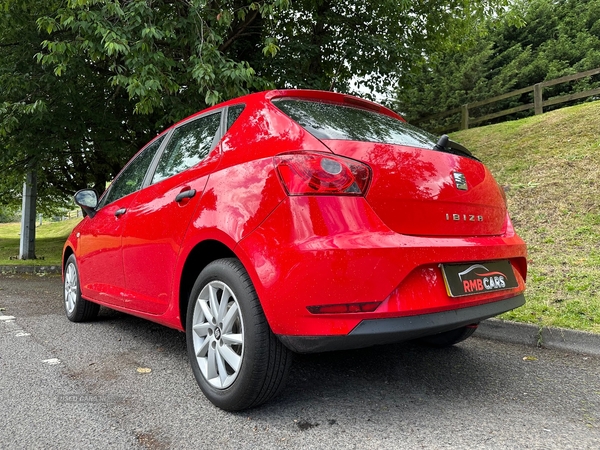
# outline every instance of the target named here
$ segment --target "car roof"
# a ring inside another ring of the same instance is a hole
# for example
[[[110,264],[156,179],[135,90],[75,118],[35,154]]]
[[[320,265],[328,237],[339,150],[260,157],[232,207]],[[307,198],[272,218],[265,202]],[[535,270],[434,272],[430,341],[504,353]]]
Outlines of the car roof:
[[[262,100],[270,101],[279,98],[295,98],[307,100],[322,101],[357,107],[381,113],[397,119],[404,120],[401,116],[392,110],[374,102],[354,96],[330,91],[313,90],[305,89],[276,89],[249,94],[225,101],[194,114],[190,117],[235,104],[246,103],[251,103]],[[182,120],[190,119],[188,118]]]
[[[312,101],[320,101],[339,104],[351,107],[361,108],[389,116],[399,120],[405,121],[404,118],[392,110],[374,102],[351,95],[329,91],[302,89],[277,89],[248,94],[225,101],[197,112],[171,125],[156,136],[156,138],[167,133],[171,129],[197,116],[203,115],[220,109],[229,106],[243,103],[245,104],[260,103],[280,98],[294,98]]]

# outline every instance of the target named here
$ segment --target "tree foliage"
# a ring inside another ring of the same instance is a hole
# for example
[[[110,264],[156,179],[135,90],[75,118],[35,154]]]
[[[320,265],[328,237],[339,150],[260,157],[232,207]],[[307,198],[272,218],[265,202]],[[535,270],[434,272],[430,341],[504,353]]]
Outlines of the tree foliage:
[[[393,1],[273,0],[0,0],[0,171],[0,204],[7,204],[19,197],[23,174],[32,168],[38,171],[39,195],[59,206],[76,189],[93,185],[99,192],[137,150],[163,127],[207,106],[249,92],[275,87],[334,89],[340,91],[382,92],[396,84],[402,73],[409,73],[424,54],[452,48],[488,17],[504,13],[508,0]]]
[[[230,58],[229,50],[234,43],[260,22],[270,17],[278,10],[286,7],[288,0],[274,0],[257,3],[237,1],[223,3],[200,1],[168,1],[69,0],[52,16],[41,17],[38,21],[39,27],[51,35],[42,43],[44,50],[37,58],[42,64],[53,67],[57,76],[71,72],[71,66],[85,59],[88,65],[102,67],[107,81],[113,89],[124,89],[135,104],[134,113],[149,114],[157,110],[164,112],[164,120],[170,122],[208,105],[255,90],[269,87],[268,83],[258,77],[245,59]],[[271,41],[264,39],[250,52],[259,52],[262,45],[264,52],[273,51]]]
[[[514,6],[513,12],[523,17],[520,26],[501,20],[489,21],[486,25],[486,34],[467,48],[452,49],[428,55],[418,69],[401,77],[400,87],[396,93],[396,107],[411,120],[449,110],[468,103],[486,99],[544,81],[600,67],[600,0],[524,0]],[[544,88],[544,99],[594,88],[600,86],[600,76],[594,76],[574,82]],[[532,94],[523,94],[493,105],[479,108],[474,114],[479,115],[533,102]],[[432,127],[458,121],[454,118],[431,123]],[[515,117],[533,113],[523,112]]]
[[[40,206],[54,209],[66,205],[65,201],[78,187],[93,186],[101,191],[130,155],[146,140],[153,127],[150,116],[133,115],[134,109],[126,93],[121,89],[114,89],[107,80],[105,67],[91,65],[82,59],[72,61],[72,69],[58,78],[51,68],[37,64],[35,56],[41,49],[43,38],[36,23],[36,19],[55,10],[57,3],[41,1],[5,1],[0,3],[3,13],[0,17],[0,154],[0,204],[19,204],[25,172],[35,170],[38,175],[38,195],[44,199]]]
[[[257,72],[281,87],[303,87],[350,92],[359,85],[362,94],[376,92],[383,93],[396,83],[401,74],[411,71],[413,65],[421,60],[423,54],[454,47],[467,35],[472,35],[480,21],[489,16],[505,12],[506,1],[466,1],[462,0],[417,2],[408,0],[365,0],[357,2],[325,0],[298,0],[279,15],[269,33],[278,40],[279,50],[270,61],[256,61]]]

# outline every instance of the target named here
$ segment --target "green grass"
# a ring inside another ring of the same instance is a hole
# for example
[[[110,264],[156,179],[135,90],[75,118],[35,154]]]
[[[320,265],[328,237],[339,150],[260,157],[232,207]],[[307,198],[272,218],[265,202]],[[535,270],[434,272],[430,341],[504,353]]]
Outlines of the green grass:
[[[36,227],[36,240],[35,244],[36,256],[41,259],[31,260],[20,260],[10,259],[19,256],[20,240],[20,223],[0,224],[0,265],[60,265],[63,246],[68,235],[74,227],[81,219],[77,219],[71,219],[59,222],[48,222]]]
[[[528,244],[529,268],[525,306],[503,315],[502,318],[548,326],[558,326],[600,333],[600,132],[600,101],[557,110],[525,119],[453,133],[452,138],[470,148],[490,169],[498,181],[506,190],[511,216],[518,232]]]

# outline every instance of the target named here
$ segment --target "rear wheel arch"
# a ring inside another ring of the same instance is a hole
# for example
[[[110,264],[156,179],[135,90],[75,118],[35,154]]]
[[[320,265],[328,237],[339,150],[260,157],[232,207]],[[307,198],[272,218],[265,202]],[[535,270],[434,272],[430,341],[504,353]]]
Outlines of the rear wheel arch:
[[[198,276],[203,269],[209,264],[217,259],[228,258],[237,258],[237,255],[225,244],[217,240],[204,240],[195,246],[188,255],[183,267],[179,287],[179,309],[182,328],[185,329],[186,325],[187,308],[190,294]]]

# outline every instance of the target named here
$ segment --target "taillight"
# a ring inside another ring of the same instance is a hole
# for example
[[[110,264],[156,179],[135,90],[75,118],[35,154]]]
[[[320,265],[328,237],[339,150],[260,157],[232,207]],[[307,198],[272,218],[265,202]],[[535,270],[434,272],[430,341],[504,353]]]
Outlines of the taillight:
[[[309,152],[299,152],[278,155],[274,159],[277,170],[284,187],[289,195],[350,195],[359,196],[364,194],[368,185],[370,177],[370,170],[367,165],[354,160],[327,153]]]

